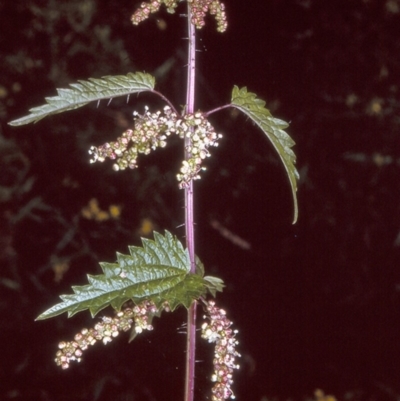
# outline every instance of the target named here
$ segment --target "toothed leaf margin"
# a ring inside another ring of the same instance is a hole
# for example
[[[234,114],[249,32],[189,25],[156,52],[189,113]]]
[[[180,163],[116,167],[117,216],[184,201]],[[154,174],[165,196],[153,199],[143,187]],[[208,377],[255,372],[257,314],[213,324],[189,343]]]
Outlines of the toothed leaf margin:
[[[172,312],[179,304],[189,308],[193,300],[205,295],[208,289],[212,294],[216,285],[203,277],[203,266],[197,257],[197,274],[191,274],[189,253],[175,236],[166,231],[164,236],[156,232],[154,234],[154,240],[142,239],[143,247],[129,246],[130,255],[117,254],[117,263],[99,263],[104,274],[94,276],[88,275],[89,285],[72,287],[74,294],[60,296],[62,302],[45,311],[35,320],[41,320],[53,317],[67,312],[69,317],[81,311],[88,309],[93,317],[107,306],[111,306],[118,311],[126,301],[131,300],[136,304],[146,299],[151,300],[161,309],[166,302]]]
[[[58,96],[44,98],[48,104],[30,109],[30,114],[21,118],[9,122],[9,125],[18,126],[37,122],[45,117],[84,106],[92,101],[99,101],[105,99],[110,99],[119,96],[128,95],[145,91],[150,91],[154,89],[155,81],[154,77],[146,73],[137,72],[139,73],[128,73],[127,75],[111,76],[107,76],[100,78],[89,78],[89,80],[80,80],[76,83],[70,84],[71,89],[57,89]]]
[[[256,94],[247,91],[246,87],[241,88],[234,86],[231,99],[231,105],[246,114],[265,134],[271,142],[278,153],[285,167],[290,183],[293,197],[294,207],[294,214],[293,223],[297,222],[298,213],[298,209],[296,192],[297,190],[297,182],[299,175],[295,167],[296,157],[292,149],[295,143],[289,135],[283,130],[289,126],[285,121],[273,117],[268,109],[265,108],[265,101],[258,98]]]

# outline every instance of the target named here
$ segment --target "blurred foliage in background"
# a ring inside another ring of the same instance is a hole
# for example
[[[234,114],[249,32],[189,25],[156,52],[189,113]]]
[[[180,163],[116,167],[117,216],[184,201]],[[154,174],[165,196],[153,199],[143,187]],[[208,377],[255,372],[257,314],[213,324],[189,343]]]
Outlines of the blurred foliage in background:
[[[399,272],[400,220],[400,77],[400,0],[272,0],[256,2],[226,0],[230,26],[226,35],[201,30],[199,44],[198,105],[203,111],[228,102],[233,84],[244,85],[265,99],[274,116],[290,121],[301,175],[299,192],[300,218],[296,226],[290,225],[292,215],[290,190],[283,168],[262,134],[233,112],[213,116],[213,123],[225,137],[208,162],[208,171],[196,186],[197,251],[210,274],[219,274],[228,285],[220,299],[240,330],[242,367],[237,376],[237,398],[241,400],[300,399],[332,400],[320,388],[340,399],[389,400],[400,398],[400,276]],[[128,245],[139,243],[139,236],[151,236],[151,231],[167,229],[183,237],[183,200],[175,179],[182,150],[179,140],[139,161],[140,169],[115,173],[109,163],[89,165],[88,147],[112,140],[132,124],[132,110],[142,112],[145,104],[161,107],[159,101],[144,95],[91,106],[49,118],[29,127],[13,129],[6,122],[26,114],[27,110],[76,80],[144,70],[156,76],[158,88],[178,105],[184,104],[185,72],[185,19],[162,13],[135,29],[128,19],[139,3],[134,1],[2,0],[0,4],[0,298],[1,329],[0,400],[175,400],[182,397],[184,337],[181,333],[185,311],[155,321],[155,330],[129,344],[124,339],[89,352],[82,363],[60,372],[53,361],[57,343],[92,323],[89,314],[34,323],[33,319],[73,285],[84,283],[86,273],[99,273],[98,261],[115,261],[115,251],[126,253]],[[200,343],[197,398],[208,399],[211,350]]]

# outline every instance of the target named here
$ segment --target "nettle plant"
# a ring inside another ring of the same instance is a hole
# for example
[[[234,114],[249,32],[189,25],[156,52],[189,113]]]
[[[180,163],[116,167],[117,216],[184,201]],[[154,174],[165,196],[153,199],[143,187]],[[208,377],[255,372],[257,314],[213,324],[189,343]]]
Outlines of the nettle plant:
[[[294,203],[294,223],[297,218],[297,204],[296,195],[298,174],[295,167],[295,155],[291,148],[295,143],[284,130],[289,124],[272,116],[264,102],[245,88],[233,87],[230,103],[206,112],[195,110],[196,31],[204,26],[207,12],[215,17],[218,32],[224,32],[228,28],[224,5],[218,0],[187,0],[188,41],[187,83],[185,105],[180,111],[162,94],[155,89],[155,79],[150,74],[140,72],[130,73],[125,76],[109,76],[71,84],[69,89],[57,89],[58,96],[46,98],[46,105],[30,109],[29,115],[10,122],[14,126],[36,122],[47,116],[78,108],[95,101],[145,92],[149,92],[161,98],[166,104],[162,110],[152,112],[146,107],[143,114],[133,111],[133,127],[127,130],[114,142],[90,148],[91,162],[103,162],[107,157],[115,161],[113,168],[117,170],[137,168],[138,154],[147,154],[159,147],[165,147],[169,136],[178,135],[183,141],[184,156],[180,170],[177,174],[178,187],[183,189],[185,201],[185,246],[167,230],[164,235],[154,232],[154,240],[142,239],[143,247],[129,246],[129,255],[118,254],[116,263],[99,263],[104,273],[99,275],[88,275],[89,284],[82,286],[72,286],[73,294],[61,296],[62,301],[44,312],[36,320],[42,320],[67,312],[69,317],[88,308],[93,318],[109,305],[115,310],[115,317],[103,317],[91,329],[83,328],[72,341],[60,342],[55,361],[61,368],[67,369],[72,361],[81,361],[84,350],[100,341],[106,344],[123,332],[131,330],[131,339],[144,330],[152,330],[152,318],[184,306],[188,310],[187,325],[185,391],[185,401],[192,401],[194,392],[197,309],[202,306],[205,321],[201,326],[201,337],[214,344],[212,401],[219,401],[235,397],[232,389],[234,369],[239,368],[236,333],[224,310],[217,306],[215,301],[216,293],[223,290],[224,284],[220,278],[205,275],[203,264],[195,254],[195,246],[193,212],[194,180],[200,179],[204,159],[210,156],[210,147],[217,146],[221,135],[216,133],[208,117],[224,108],[234,108],[245,114],[269,139],[281,158],[290,182]],[[163,2],[169,13],[173,13],[182,0],[153,0],[143,3],[130,19],[137,25],[159,10]]]

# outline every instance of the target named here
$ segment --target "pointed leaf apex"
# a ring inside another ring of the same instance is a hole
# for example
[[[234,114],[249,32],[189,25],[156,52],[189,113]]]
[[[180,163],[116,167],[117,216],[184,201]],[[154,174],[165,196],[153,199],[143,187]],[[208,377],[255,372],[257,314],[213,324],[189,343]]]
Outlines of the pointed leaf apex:
[[[282,120],[273,118],[269,110],[265,108],[265,101],[258,98],[256,94],[247,91],[246,87],[239,88],[238,86],[234,86],[232,92],[231,105],[241,111],[251,119],[266,135],[278,153],[285,167],[290,183],[292,192],[294,207],[293,225],[297,220],[298,216],[297,191],[297,182],[299,175],[295,167],[296,157],[291,148],[295,143],[291,137],[282,129],[289,125]]]
[[[91,78],[87,81],[80,80],[76,83],[70,84],[70,88],[66,89],[57,89],[57,96],[45,98],[47,104],[30,109],[30,114],[21,118],[12,121],[7,124],[14,126],[18,126],[37,122],[45,117],[84,106],[92,101],[98,101],[104,99],[109,99],[114,97],[128,95],[145,91],[150,91],[154,89],[155,82],[155,78],[148,74],[139,72],[137,73],[129,73],[124,76],[107,76],[100,78]]]
[[[60,297],[63,302],[57,304],[38,316],[37,320],[41,320],[59,315],[67,311],[69,317],[81,311],[88,309],[93,317],[104,308],[110,306],[118,310],[128,300],[138,303],[146,299],[151,300],[160,308],[166,301],[173,311],[179,304],[188,308],[194,300],[205,294],[207,286],[201,274],[191,274],[188,253],[177,238],[167,231],[164,236],[158,233],[154,233],[154,240],[142,239],[143,247],[129,247],[130,255],[117,254],[117,263],[100,263],[104,274],[87,276],[89,284],[82,286],[72,286],[74,294],[64,295]],[[199,271],[203,271],[201,262],[197,259]]]

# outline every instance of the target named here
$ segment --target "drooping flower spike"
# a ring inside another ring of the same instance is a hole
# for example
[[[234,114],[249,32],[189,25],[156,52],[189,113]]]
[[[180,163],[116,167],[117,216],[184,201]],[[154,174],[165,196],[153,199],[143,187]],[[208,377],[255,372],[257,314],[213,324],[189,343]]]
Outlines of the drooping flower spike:
[[[224,4],[217,0],[187,0],[191,8],[192,22],[196,27],[197,29],[201,29],[205,24],[205,17],[208,12],[215,17],[217,24],[217,31],[224,32],[227,28],[227,22]],[[157,12],[161,6],[162,3],[164,3],[169,13],[174,13],[179,1],[182,0],[151,0],[148,2],[142,2],[140,6],[132,16],[131,20],[134,25],[137,25],[148,18],[153,13]]]
[[[134,111],[135,123],[134,129],[128,129],[114,142],[109,143],[96,147],[92,146],[88,153],[92,155],[91,164],[97,161],[103,162],[107,157],[116,161],[113,167],[116,171],[128,168],[133,169],[137,167],[137,156],[141,153],[147,155],[158,147],[165,147],[166,143],[165,140],[171,133],[176,132],[172,128],[178,118],[176,113],[172,112],[169,106],[166,106],[162,112],[150,113],[146,106],[144,115],[140,115]]]
[[[226,31],[227,27],[227,22],[225,10],[225,5],[218,0],[186,0],[191,4],[192,22],[196,27],[196,28],[201,29],[205,24],[205,19],[207,12],[208,12],[215,17],[217,24],[217,31],[222,32]]]
[[[144,330],[152,330],[153,328],[149,321],[151,316],[158,312],[154,303],[146,300],[132,308],[127,308],[117,313],[114,318],[107,317],[103,317],[101,322],[97,323],[93,328],[87,329],[85,328],[75,335],[74,340],[67,342],[63,341],[59,343],[55,361],[57,365],[63,369],[67,369],[71,361],[75,361],[80,362],[82,358],[83,353],[89,346],[94,345],[97,341],[101,341],[105,344],[112,341],[112,339],[118,336],[120,331],[128,331],[134,323],[136,333],[140,333]]]
[[[235,369],[239,369],[239,365],[235,361],[236,357],[240,357],[240,355],[236,350],[238,342],[235,338],[237,331],[231,328],[232,322],[226,316],[226,312],[215,305],[215,301],[209,301],[204,303],[206,304],[206,313],[204,318],[209,320],[202,325],[202,337],[210,342],[215,343],[215,349],[213,362],[214,368],[214,372],[212,376],[212,380],[215,384],[212,389],[212,401],[223,401],[229,398],[234,399],[235,397],[231,387],[233,383],[232,374]]]
[[[192,180],[199,179],[201,170],[206,168],[201,166],[204,159],[210,156],[208,148],[218,146],[218,140],[223,136],[216,133],[212,125],[200,111],[193,114],[187,114],[181,117],[176,114],[169,106],[165,106],[163,110],[152,113],[146,108],[143,116],[134,111],[135,121],[134,129],[127,130],[115,141],[96,147],[92,146],[88,153],[92,155],[91,164],[97,161],[102,162],[107,158],[115,160],[114,170],[123,170],[127,168],[133,169],[137,167],[137,158],[140,153],[147,154],[159,147],[165,147],[167,137],[174,133],[182,139],[190,136],[192,145],[186,149],[190,157],[182,162],[182,166],[177,176],[180,188],[186,188]]]
[[[210,147],[218,147],[218,139],[222,138],[222,135],[215,132],[214,128],[201,112],[197,112],[193,114],[188,114],[183,117],[183,124],[184,130],[179,130],[178,135],[182,138],[187,137],[191,137],[191,146],[186,149],[190,156],[188,159],[183,161],[179,174],[176,175],[181,189],[188,187],[191,181],[194,180],[200,179],[200,171],[206,168],[201,166],[203,159],[210,156],[208,149]]]

